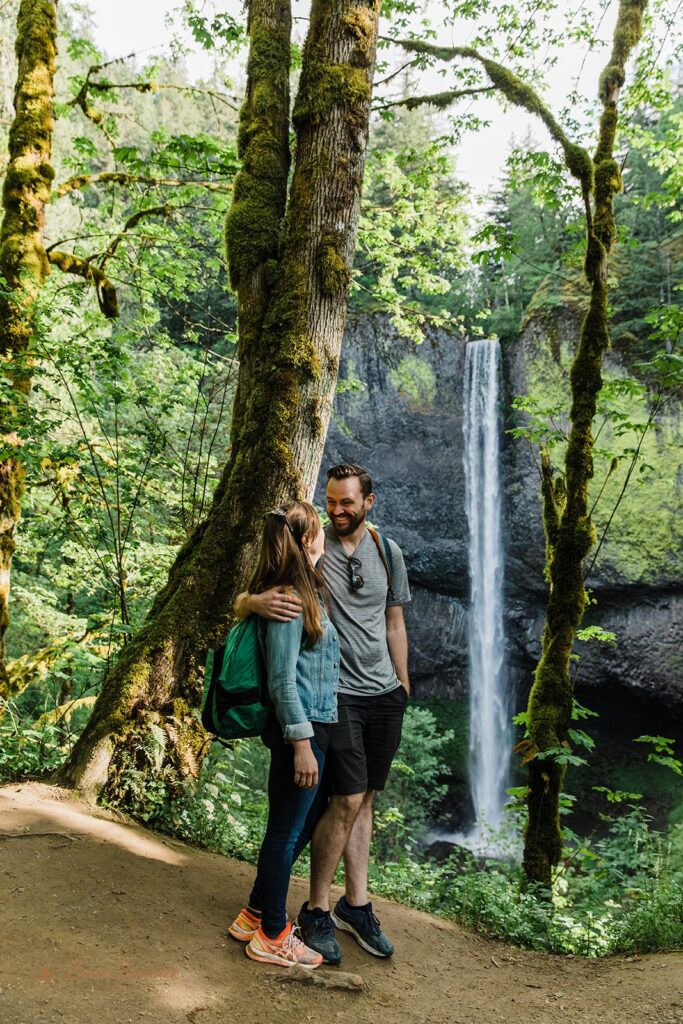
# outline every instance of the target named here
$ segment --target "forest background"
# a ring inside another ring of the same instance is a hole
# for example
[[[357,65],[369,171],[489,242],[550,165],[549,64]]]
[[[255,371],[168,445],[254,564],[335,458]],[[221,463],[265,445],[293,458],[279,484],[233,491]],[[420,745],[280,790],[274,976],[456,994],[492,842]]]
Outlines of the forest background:
[[[185,4],[179,15],[194,42],[212,55],[214,74],[201,84],[188,79],[179,38],[163,57],[107,63],[93,41],[87,13],[77,5],[61,8],[54,154],[55,198],[46,211],[46,251],[69,252],[99,268],[118,293],[118,317],[103,317],[106,296],[87,282],[52,272],[41,290],[34,319],[33,388],[18,433],[27,482],[13,563],[0,770],[5,778],[49,772],[63,763],[84,726],[110,663],[144,620],[181,546],[205,516],[225,461],[236,378],[236,302],[228,287],[222,229],[239,163],[236,150],[245,38],[242,16]],[[411,103],[426,57],[406,56],[377,70],[393,91],[376,93],[349,317],[382,311],[418,345],[426,324],[513,344],[533,302],[559,308],[581,291],[582,208],[555,152],[529,139],[511,150],[502,180],[478,205],[457,172],[457,142],[482,121],[472,97],[451,116],[442,97],[426,108]],[[440,863],[430,862],[420,837],[442,816],[454,760],[462,759],[466,730],[441,703],[417,701],[410,711],[400,763],[378,814],[374,885],[378,890],[540,948],[585,952],[679,946],[683,927],[683,806],[677,782],[681,767],[665,735],[649,741],[658,816],[653,826],[646,794],[605,784],[592,836],[564,830],[567,846],[549,904],[521,885],[515,853],[523,810],[523,786],[510,793],[510,860],[491,862],[457,851]],[[672,31],[674,9],[657,8],[633,76],[620,137],[625,188],[616,201],[619,236],[611,317],[612,340],[633,370],[611,398],[618,443],[600,457],[627,466],[657,400],[678,401],[675,365],[681,278],[680,52]],[[256,855],[265,809],[263,751],[252,741],[209,754],[196,784],[180,799],[165,774],[166,733],[152,727],[138,766],[123,772],[106,797],[154,825],[240,857]],[[541,32],[538,4],[523,19],[476,12],[478,34],[500,53],[531,62],[539,89],[551,71],[561,31]],[[520,395],[519,442],[562,446],[567,437],[554,427],[565,411]],[[0,126],[5,138],[11,121],[17,3],[2,5]],[[563,120],[581,139],[589,132],[594,100],[568,96]],[[575,18],[572,42],[584,52],[597,44],[602,9]],[[571,811],[571,772],[591,750],[590,734],[576,728],[563,810]],[[415,16],[409,5],[390,5],[396,33]],[[90,97],[82,88],[96,74],[107,79]],[[363,381],[348,378],[337,389],[362,391]],[[645,760],[641,748],[633,747],[634,764]]]

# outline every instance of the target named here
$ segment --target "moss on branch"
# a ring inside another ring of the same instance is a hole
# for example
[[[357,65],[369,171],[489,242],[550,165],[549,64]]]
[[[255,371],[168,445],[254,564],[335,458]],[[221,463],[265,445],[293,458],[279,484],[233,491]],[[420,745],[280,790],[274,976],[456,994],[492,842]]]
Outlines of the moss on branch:
[[[134,229],[140,222],[151,217],[157,217],[168,218],[173,214],[174,208],[171,204],[162,204],[158,206],[144,208],[131,215],[126,221],[121,230],[107,247],[99,262],[99,270],[103,272],[106,265],[113,257],[128,233]],[[114,316],[119,315],[115,312]]]
[[[227,192],[232,191],[232,185],[217,182],[191,179],[163,178],[132,174],[125,172],[107,172],[77,175],[59,184],[54,191],[55,195],[60,198],[77,191],[99,184],[119,184],[123,186],[144,185],[152,187],[161,187],[178,188],[188,186],[214,191]]]
[[[593,165],[589,154],[578,144],[572,143],[548,107],[534,89],[508,68],[471,47],[440,47],[420,41],[402,40],[398,44],[409,50],[418,53],[428,54],[440,60],[449,61],[460,58],[473,60],[482,65],[494,88],[510,102],[539,117],[548,129],[552,137],[563,149],[566,164],[570,172],[581,184],[584,194],[592,191]],[[448,104],[448,93],[442,93],[430,99],[440,106]],[[454,89],[452,95],[456,99],[461,92]]]
[[[424,105],[430,105],[440,109],[445,109],[459,99],[475,95],[488,94],[495,90],[493,85],[469,88],[448,90],[438,93],[406,97],[402,99],[384,102],[377,105],[375,109],[386,110],[401,107],[412,110]]]
[[[48,255],[49,262],[64,273],[75,275],[80,277],[95,287],[100,308],[104,315],[111,319],[118,317],[119,313],[118,301],[116,289],[105,273],[91,262],[67,252],[52,250]]]

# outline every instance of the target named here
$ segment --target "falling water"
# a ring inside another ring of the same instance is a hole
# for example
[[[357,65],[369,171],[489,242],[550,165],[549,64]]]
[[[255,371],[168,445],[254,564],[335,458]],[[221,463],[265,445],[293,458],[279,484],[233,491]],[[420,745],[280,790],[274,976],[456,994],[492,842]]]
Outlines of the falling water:
[[[467,343],[465,358],[464,409],[464,454],[466,506],[469,536],[470,603],[469,626],[470,758],[470,787],[476,816],[475,833],[481,838],[486,826],[498,827],[504,805],[511,746],[510,706],[506,690],[502,595],[503,560],[500,510],[498,389],[499,343],[488,339]]]

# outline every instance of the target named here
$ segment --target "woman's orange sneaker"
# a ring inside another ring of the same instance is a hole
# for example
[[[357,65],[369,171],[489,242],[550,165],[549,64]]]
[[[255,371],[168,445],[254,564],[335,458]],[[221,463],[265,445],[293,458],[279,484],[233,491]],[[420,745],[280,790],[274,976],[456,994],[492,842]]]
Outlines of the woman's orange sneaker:
[[[322,955],[306,946],[296,934],[290,921],[279,935],[273,939],[268,938],[259,927],[255,934],[245,949],[247,956],[256,961],[290,967],[298,964],[306,968],[315,969],[322,963],[323,959]]]
[[[242,908],[237,916],[228,929],[229,935],[239,941],[248,942],[252,939],[259,927],[261,922],[260,918],[253,914],[246,908]]]

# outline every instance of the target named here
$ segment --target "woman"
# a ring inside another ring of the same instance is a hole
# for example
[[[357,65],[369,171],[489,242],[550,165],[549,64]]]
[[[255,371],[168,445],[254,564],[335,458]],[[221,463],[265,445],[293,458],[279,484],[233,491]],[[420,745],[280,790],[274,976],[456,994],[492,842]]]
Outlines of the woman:
[[[268,687],[276,717],[262,738],[272,753],[268,784],[269,809],[268,822],[259,857],[256,880],[248,903],[228,929],[235,939],[247,942],[246,953],[252,959],[266,963],[317,968],[323,956],[308,947],[295,935],[285,910],[292,864],[310,836],[315,816],[313,808],[323,768],[331,724],[337,720],[336,701],[339,665],[339,639],[325,608],[325,582],[315,568],[324,548],[324,536],[316,510],[308,502],[290,501],[266,516],[259,562],[247,592],[258,593],[273,587],[293,587],[301,599],[304,609],[297,619],[286,622],[259,620],[259,632],[267,667]]]

